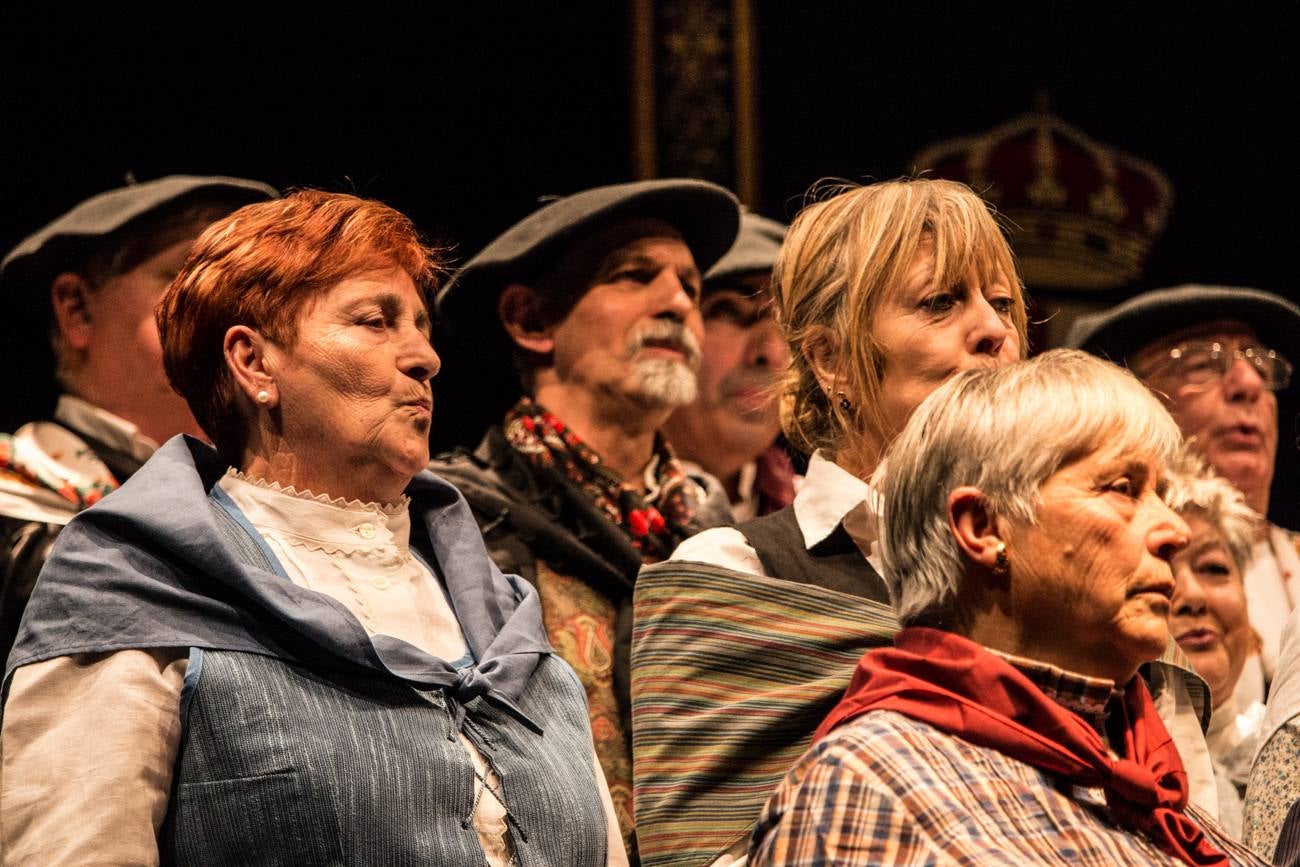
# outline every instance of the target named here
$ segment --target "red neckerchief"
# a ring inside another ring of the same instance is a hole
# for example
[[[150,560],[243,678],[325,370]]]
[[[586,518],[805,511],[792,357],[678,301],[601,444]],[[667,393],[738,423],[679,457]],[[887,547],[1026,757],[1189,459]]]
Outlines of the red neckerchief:
[[[1176,747],[1156,713],[1143,679],[1136,677],[1124,689],[1124,759],[1111,759],[1101,736],[1081,718],[1050,698],[1013,666],[975,643],[951,632],[912,626],[896,634],[893,648],[878,648],[863,655],[845,695],[815,733],[816,741],[838,725],[874,709],[895,711],[979,747],[991,749],[1083,787],[1102,787],[1111,816],[1123,827],[1141,832],[1189,865],[1228,865],[1227,857],[1214,846],[1197,823],[1182,812],[1188,801],[1187,777]]]

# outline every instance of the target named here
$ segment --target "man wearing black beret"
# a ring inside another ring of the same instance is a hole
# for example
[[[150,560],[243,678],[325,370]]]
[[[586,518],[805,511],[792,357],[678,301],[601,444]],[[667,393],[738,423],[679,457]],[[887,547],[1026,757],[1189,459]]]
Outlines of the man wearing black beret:
[[[1145,292],[1108,311],[1076,320],[1067,338],[1068,345],[1089,351],[1128,367],[1164,399],[1192,449],[1242,492],[1246,503],[1261,516],[1267,516],[1278,441],[1278,393],[1290,386],[1295,346],[1300,337],[1300,307],[1279,296],[1256,289],[1205,285],[1187,285]],[[1243,709],[1264,698],[1264,686],[1276,669],[1282,628],[1300,593],[1300,562],[1293,533],[1262,520],[1250,564],[1243,577],[1250,619],[1262,642],[1261,653],[1249,660],[1236,689],[1237,705]]]
[[[731,521],[724,491],[711,479],[686,474],[659,429],[674,409],[695,399],[702,327],[698,305],[702,272],[724,255],[737,234],[739,212],[735,197],[720,187],[696,180],[660,180],[593,188],[545,205],[503,233],[463,267],[438,297],[438,312],[453,330],[474,341],[484,357],[511,357],[524,394],[474,452],[446,456],[431,467],[463,491],[481,524],[490,552],[502,571],[518,573],[539,587],[549,637],[557,652],[575,668],[587,691],[595,743],[633,858],[629,670],[632,586],[641,564],[666,559],[681,540],[707,527]]]
[[[105,192],[88,199],[19,243],[0,263],[0,302],[6,310],[0,341],[6,369],[24,373],[9,391],[9,399],[32,398],[46,390],[60,392],[51,419],[25,424],[12,435],[0,434],[0,659],[8,655],[29,593],[58,531],[81,509],[90,506],[124,482],[163,441],[180,432],[203,436],[183,399],[169,387],[163,368],[153,309],[203,228],[244,204],[276,196],[276,190],[260,182],[218,176],[172,176]]]
[[[787,226],[749,212],[742,213],[740,233],[732,249],[706,273],[700,307],[705,329],[696,401],[675,411],[663,428],[684,460],[719,479],[727,493],[737,522],[779,510],[793,501],[796,478],[790,456],[776,440],[780,431],[777,382],[789,363],[789,348],[775,320],[771,276]]]

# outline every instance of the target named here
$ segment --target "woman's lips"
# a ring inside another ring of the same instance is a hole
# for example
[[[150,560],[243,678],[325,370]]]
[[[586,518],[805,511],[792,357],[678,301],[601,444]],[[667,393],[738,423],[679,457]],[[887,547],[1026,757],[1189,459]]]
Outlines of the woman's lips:
[[[1218,645],[1220,641],[1220,635],[1216,630],[1206,627],[1200,627],[1179,634],[1176,638],[1177,643],[1185,650],[1200,651],[1211,649]]]

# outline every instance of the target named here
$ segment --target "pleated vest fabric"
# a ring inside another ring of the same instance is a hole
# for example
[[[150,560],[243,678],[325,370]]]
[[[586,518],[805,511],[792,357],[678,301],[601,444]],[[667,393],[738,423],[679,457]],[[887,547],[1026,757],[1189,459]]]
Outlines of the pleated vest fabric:
[[[265,865],[475,865],[486,863],[473,825],[476,772],[455,733],[453,714],[442,690],[421,691],[408,684],[367,674],[314,670],[259,654],[209,650],[193,656],[182,710],[185,728],[170,805],[159,839],[162,863],[202,867]],[[606,864],[605,822],[593,774],[586,712],[575,679],[562,661],[547,656],[535,672],[517,705],[545,731],[539,735],[479,698],[466,707],[465,731],[498,773],[510,813],[510,830],[521,867]]]

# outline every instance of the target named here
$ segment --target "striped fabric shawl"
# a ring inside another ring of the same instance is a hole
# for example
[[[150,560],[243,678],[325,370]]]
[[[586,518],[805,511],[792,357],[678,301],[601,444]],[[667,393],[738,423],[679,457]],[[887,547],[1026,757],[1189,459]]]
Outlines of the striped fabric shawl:
[[[750,833],[768,796],[809,745],[813,731],[840,698],[861,656],[869,649],[890,644],[898,625],[892,610],[878,603],[810,585],[747,574],[698,563],[670,561],[643,568],[636,584],[632,687],[635,806],[638,840],[644,865],[700,865],[709,863]]]

